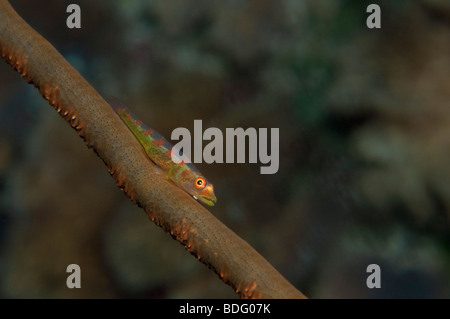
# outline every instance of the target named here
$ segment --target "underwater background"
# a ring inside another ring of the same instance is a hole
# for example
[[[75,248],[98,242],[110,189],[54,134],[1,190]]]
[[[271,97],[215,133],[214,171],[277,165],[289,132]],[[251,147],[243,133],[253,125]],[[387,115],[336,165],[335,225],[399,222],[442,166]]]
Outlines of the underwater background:
[[[266,258],[289,281],[310,298],[450,298],[450,282],[450,3],[436,0],[364,1],[338,0],[191,0],[77,1],[81,8],[81,29],[66,28],[66,7],[74,1],[41,1],[10,0],[16,11],[69,61],[102,96],[120,98],[144,122],[170,140],[172,130],[183,126],[192,131],[195,118],[203,120],[203,128],[280,128],[280,168],[275,175],[260,175],[260,164],[195,164],[213,184],[219,202],[209,210]],[[235,292],[159,228],[116,187],[105,166],[49,104],[7,64],[0,61],[0,298],[237,298]],[[368,29],[366,7],[372,2],[381,5],[382,29]],[[81,289],[66,288],[66,266],[73,263],[81,265]],[[381,289],[368,289],[366,267],[372,263],[381,266]]]

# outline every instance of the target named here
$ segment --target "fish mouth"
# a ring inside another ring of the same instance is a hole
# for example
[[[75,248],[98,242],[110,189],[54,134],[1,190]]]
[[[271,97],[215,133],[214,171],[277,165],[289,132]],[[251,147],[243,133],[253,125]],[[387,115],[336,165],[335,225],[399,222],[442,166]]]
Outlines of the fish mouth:
[[[217,200],[216,196],[212,195],[200,195],[198,198],[198,200],[205,204],[209,206],[214,206],[216,204]]]

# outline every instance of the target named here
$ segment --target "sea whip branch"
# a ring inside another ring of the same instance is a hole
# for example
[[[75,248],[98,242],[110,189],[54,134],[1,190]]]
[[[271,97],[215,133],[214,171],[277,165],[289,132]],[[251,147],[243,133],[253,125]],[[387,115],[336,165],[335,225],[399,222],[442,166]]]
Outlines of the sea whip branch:
[[[108,104],[90,85],[62,56],[54,47],[33,29],[18,15],[6,0],[0,0],[0,52],[3,59],[22,75],[26,81],[35,85],[41,94],[77,132],[105,163],[117,184],[133,202],[145,209],[150,219],[184,245],[187,250],[212,269],[243,298],[306,298],[303,294],[294,287],[246,242],[229,229],[201,205],[167,179],[147,157],[138,141],[126,127]]]

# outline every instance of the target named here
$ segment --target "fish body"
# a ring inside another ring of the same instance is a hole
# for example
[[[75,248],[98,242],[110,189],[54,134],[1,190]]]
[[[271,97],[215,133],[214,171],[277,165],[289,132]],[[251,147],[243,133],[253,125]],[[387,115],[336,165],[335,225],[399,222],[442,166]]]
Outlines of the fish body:
[[[124,105],[117,101],[110,101],[110,104],[122,120],[139,141],[148,156],[174,183],[192,196],[197,200],[209,206],[213,206],[217,200],[214,191],[213,184],[209,183],[207,180],[193,164],[182,161],[178,164],[173,161],[171,156],[172,146],[163,136],[143,123]]]

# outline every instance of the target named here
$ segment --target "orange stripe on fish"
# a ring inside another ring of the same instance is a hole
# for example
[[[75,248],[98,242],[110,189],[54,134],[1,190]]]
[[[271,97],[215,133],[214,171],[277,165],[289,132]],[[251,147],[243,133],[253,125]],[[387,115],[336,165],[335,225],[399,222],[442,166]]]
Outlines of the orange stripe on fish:
[[[156,131],[148,127],[141,121],[122,103],[113,99],[110,104],[122,120],[139,141],[150,159],[163,170],[166,175],[178,186],[187,192],[197,200],[207,205],[212,206],[216,203],[217,199],[214,193],[213,185],[207,181],[207,180],[192,163],[186,163],[182,162],[178,164],[173,162],[171,157],[172,145],[161,135]]]

